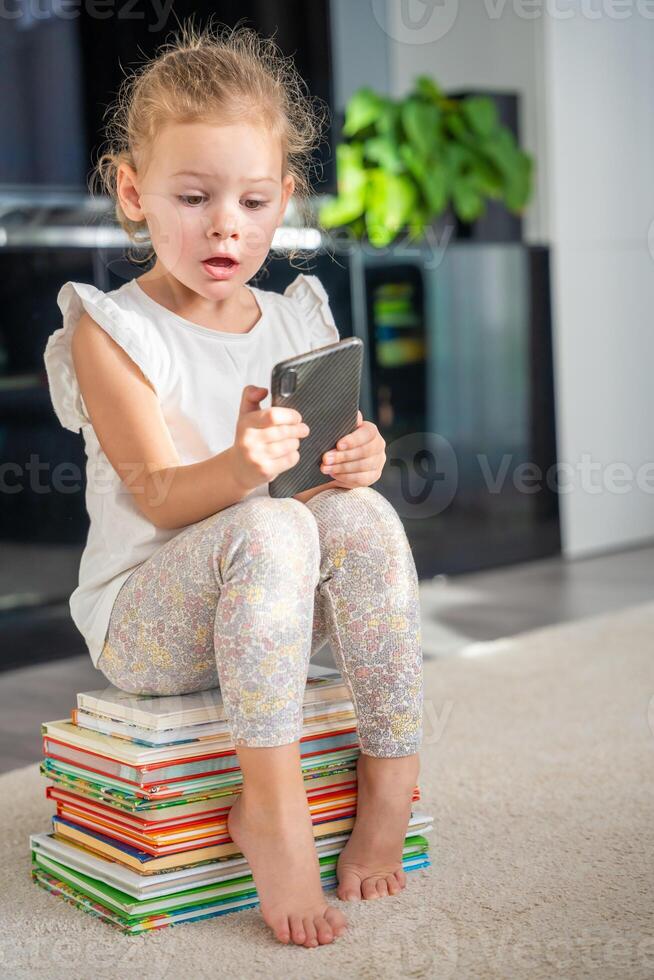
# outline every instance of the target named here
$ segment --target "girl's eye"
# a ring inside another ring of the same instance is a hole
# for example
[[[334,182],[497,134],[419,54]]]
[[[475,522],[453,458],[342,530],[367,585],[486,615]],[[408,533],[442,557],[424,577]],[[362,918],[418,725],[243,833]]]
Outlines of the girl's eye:
[[[179,195],[179,200],[191,207],[197,206],[189,202],[198,201],[203,201],[204,197],[201,195]]]
[[[206,199],[203,195],[180,195],[179,200],[189,207],[195,207]],[[245,205],[254,205],[254,207],[246,207],[247,210],[257,210],[266,206],[265,202],[254,199],[246,199]]]

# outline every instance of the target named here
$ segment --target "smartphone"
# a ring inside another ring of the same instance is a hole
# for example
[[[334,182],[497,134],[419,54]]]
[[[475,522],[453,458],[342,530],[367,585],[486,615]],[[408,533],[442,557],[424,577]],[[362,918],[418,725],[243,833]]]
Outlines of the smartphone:
[[[362,339],[353,337],[342,340],[280,362],[273,367],[271,378],[271,404],[296,409],[310,429],[309,435],[300,439],[300,459],[296,465],[277,475],[268,485],[270,497],[289,497],[318,485],[332,481],[333,477],[320,471],[323,454],[335,447],[339,439],[356,428],[360,397],[364,345]]]

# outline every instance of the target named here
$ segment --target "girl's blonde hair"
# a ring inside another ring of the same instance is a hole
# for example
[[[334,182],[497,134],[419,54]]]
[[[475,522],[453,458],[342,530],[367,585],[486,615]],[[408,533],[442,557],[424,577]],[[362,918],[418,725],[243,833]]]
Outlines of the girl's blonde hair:
[[[120,163],[127,163],[138,172],[137,161],[142,167],[147,160],[149,150],[159,130],[167,123],[206,122],[229,124],[244,121],[261,125],[282,142],[282,177],[290,173],[296,182],[292,201],[302,224],[307,225],[312,220],[310,175],[313,167],[312,153],[322,142],[323,129],[329,118],[329,108],[321,99],[307,94],[307,85],[289,57],[284,56],[273,38],[263,38],[252,28],[223,26],[215,33],[211,18],[203,30],[196,29],[191,19],[183,23],[171,42],[160,47],[155,56],[123,79],[114,103],[108,107],[103,118],[109,116],[102,151],[90,175],[89,186],[91,193],[106,193],[114,201],[115,217],[133,244],[141,249],[139,254],[129,256],[132,261],[148,263],[156,254],[152,248],[144,258],[141,246],[150,242],[146,221],[131,221],[124,212],[117,195],[117,171]],[[293,259],[299,250],[291,249],[288,258]]]

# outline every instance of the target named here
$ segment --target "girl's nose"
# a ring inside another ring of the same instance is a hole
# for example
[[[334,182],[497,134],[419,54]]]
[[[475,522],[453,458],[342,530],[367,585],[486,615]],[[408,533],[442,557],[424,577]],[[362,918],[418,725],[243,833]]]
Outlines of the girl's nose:
[[[237,229],[237,221],[234,215],[230,213],[223,212],[217,213],[211,216],[208,234],[211,236],[217,235],[221,237],[230,237]]]

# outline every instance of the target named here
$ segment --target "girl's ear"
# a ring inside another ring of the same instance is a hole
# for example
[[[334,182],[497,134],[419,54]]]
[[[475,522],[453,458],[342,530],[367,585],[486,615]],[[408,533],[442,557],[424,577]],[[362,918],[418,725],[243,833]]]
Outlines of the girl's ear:
[[[295,182],[294,178],[290,173],[283,178],[282,185],[282,197],[279,215],[279,223],[281,224],[289,200],[295,188]]]
[[[123,211],[128,218],[133,221],[141,221],[146,218],[140,204],[140,196],[137,185],[137,175],[133,168],[127,163],[121,163],[118,167],[116,177],[116,191]]]

